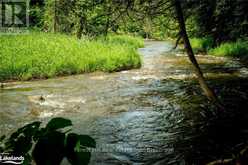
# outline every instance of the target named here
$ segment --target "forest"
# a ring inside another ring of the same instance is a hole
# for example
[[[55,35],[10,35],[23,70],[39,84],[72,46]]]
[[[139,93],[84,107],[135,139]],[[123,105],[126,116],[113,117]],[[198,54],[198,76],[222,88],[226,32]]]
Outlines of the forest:
[[[50,165],[85,165],[89,164],[118,165],[172,165],[176,164],[195,165],[248,165],[248,159],[248,11],[248,0],[19,0],[1,0],[0,6],[0,163]]]

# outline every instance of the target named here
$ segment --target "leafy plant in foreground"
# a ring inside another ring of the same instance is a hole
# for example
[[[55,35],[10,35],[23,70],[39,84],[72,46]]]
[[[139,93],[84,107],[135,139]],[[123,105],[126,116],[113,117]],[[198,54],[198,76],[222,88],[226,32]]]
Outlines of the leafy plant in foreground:
[[[23,127],[14,132],[7,140],[5,135],[0,138],[0,152],[9,153],[7,154],[14,155],[23,156],[25,159],[23,164],[28,165],[34,160],[37,165],[59,165],[65,157],[73,165],[86,165],[89,163],[91,155],[89,148],[96,148],[96,143],[94,139],[87,135],[80,135],[73,133],[71,133],[71,129],[65,131],[65,128],[72,126],[72,122],[70,120],[62,118],[52,118],[44,128],[40,128],[41,122],[34,122]]]

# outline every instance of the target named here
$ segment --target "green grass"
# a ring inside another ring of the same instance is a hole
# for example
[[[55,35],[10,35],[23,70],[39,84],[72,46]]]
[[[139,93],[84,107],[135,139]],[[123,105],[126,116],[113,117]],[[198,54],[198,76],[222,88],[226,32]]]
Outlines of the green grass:
[[[126,35],[111,35],[107,37],[107,42],[113,43],[114,44],[118,44],[130,47],[137,48],[144,47],[144,39],[140,37],[134,37]]]
[[[242,57],[246,56],[247,58],[248,54],[248,42],[242,41],[238,41],[236,42],[228,43],[224,43],[222,44],[218,47],[214,48],[209,51],[209,54],[217,56],[225,56],[238,57]]]
[[[126,69],[137,68],[141,66],[141,59],[136,49],[143,46],[143,39],[127,36],[111,36],[107,38],[107,40],[100,39],[96,40],[79,40],[73,37],[60,34],[38,33],[32,33],[27,35],[18,35],[0,36],[0,81],[15,80],[23,80],[47,78],[64,75],[78,74],[88,72],[98,71],[111,72],[118,71]]]
[[[194,51],[194,53],[206,53],[207,51],[213,47],[213,39],[209,37],[204,37],[206,38],[194,38],[190,39],[190,42],[192,47]]]

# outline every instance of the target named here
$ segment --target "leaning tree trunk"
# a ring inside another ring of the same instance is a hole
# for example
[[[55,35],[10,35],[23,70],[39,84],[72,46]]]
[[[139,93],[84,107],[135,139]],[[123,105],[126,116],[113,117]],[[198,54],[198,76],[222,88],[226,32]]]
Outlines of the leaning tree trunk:
[[[206,82],[200,67],[195,57],[189,40],[186,29],[185,22],[182,9],[180,0],[175,0],[175,7],[178,21],[180,29],[180,33],[184,42],[184,46],[188,56],[190,60],[193,65],[194,70],[200,85],[203,91],[209,100],[216,102],[218,101],[218,100],[214,92],[210,88]]]

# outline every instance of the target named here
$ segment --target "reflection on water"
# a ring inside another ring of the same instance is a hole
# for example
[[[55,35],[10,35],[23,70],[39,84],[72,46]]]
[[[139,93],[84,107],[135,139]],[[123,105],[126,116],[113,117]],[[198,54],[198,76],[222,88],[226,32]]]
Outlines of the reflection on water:
[[[229,155],[231,151],[235,150],[246,141],[248,131],[246,109],[248,102],[248,85],[247,74],[248,69],[237,61],[226,58],[220,58],[202,55],[197,57],[210,83],[228,107],[225,112],[218,112],[206,99],[202,94],[191,72],[192,68],[186,56],[175,52],[171,52],[172,44],[165,42],[147,42],[145,48],[139,49],[143,57],[143,68],[115,73],[95,73],[31,82],[5,84],[4,88],[0,90],[0,134],[8,133],[28,122],[36,120],[48,121],[51,117],[60,116],[70,118],[74,123],[75,132],[92,135],[96,140],[99,148],[93,153],[91,164],[135,164],[139,165],[148,164],[160,165],[169,164],[203,164],[211,160],[218,159]]]

